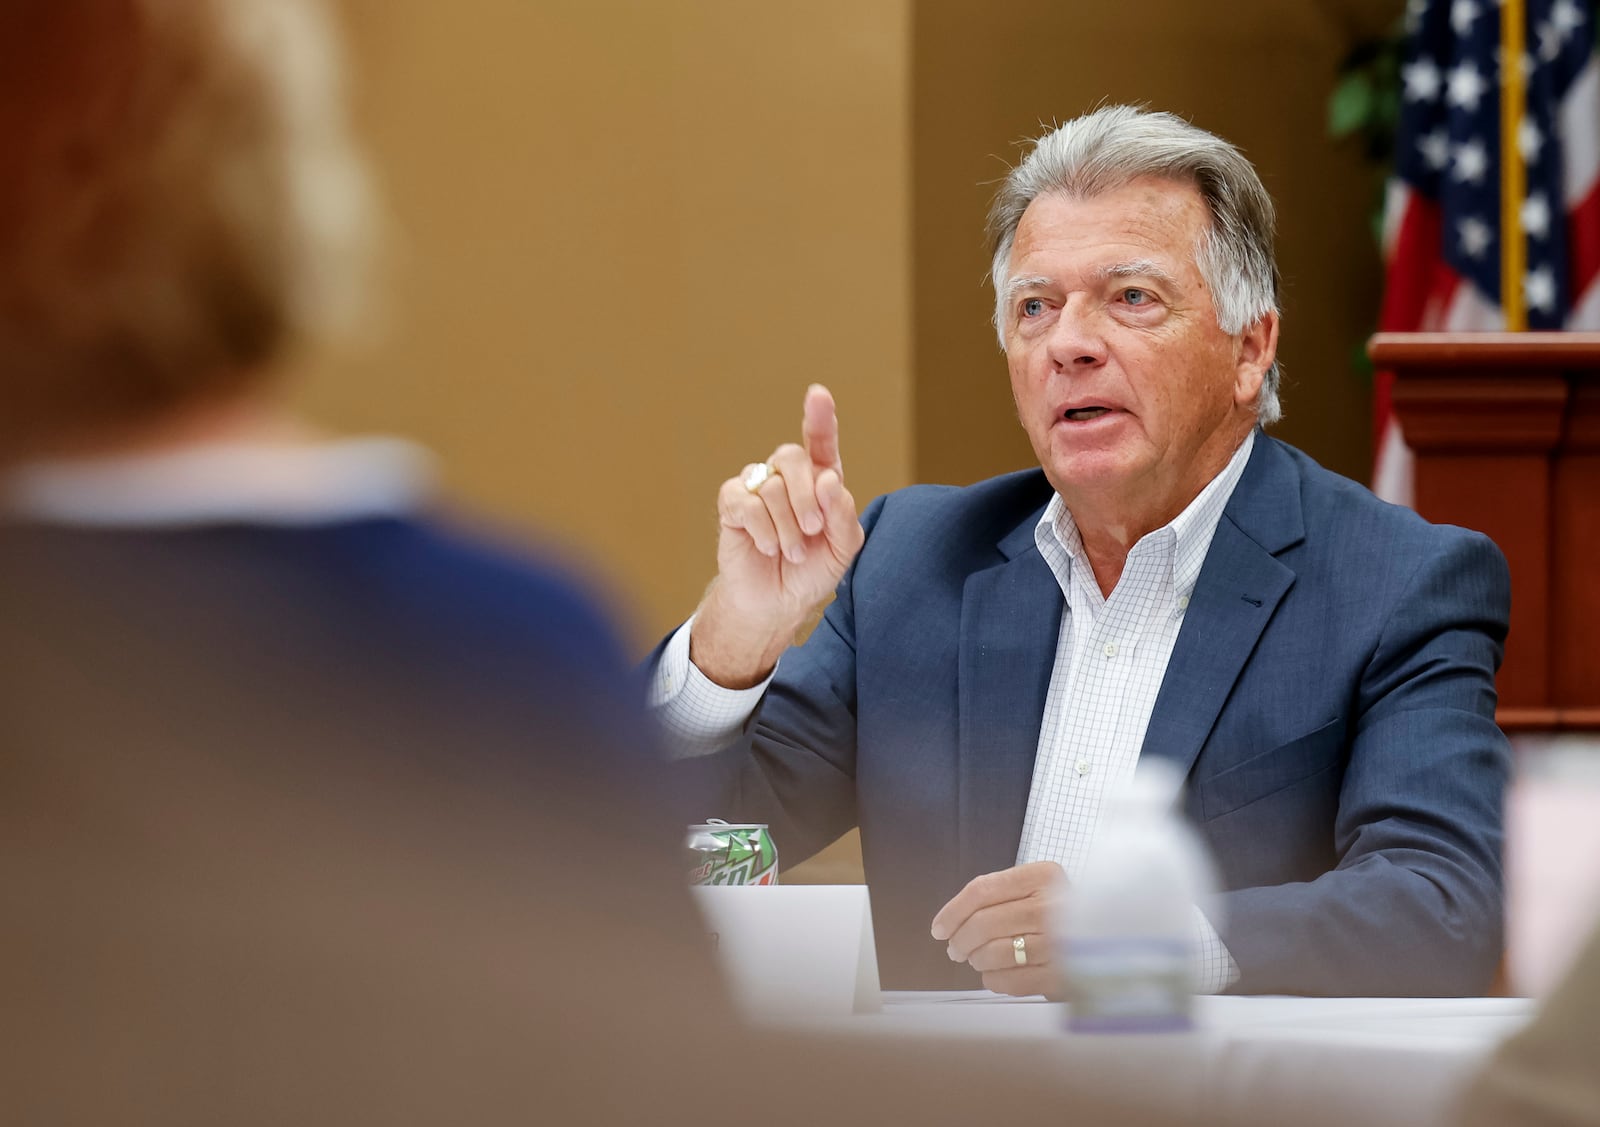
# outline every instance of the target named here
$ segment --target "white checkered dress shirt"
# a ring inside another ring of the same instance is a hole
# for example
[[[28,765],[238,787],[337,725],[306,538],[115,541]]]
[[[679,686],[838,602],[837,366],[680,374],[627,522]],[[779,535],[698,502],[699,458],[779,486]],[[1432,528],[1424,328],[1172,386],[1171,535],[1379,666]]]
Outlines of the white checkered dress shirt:
[[[1253,431],[1223,470],[1171,523],[1146,535],[1132,547],[1111,598],[1104,598],[1082,552],[1078,530],[1059,495],[1052,498],[1034,531],[1039,551],[1059,581],[1065,602],[1016,863],[1057,860],[1071,879],[1079,872],[1093,845],[1104,800],[1131,778],[1187,605],[1222,513],[1247,463],[1254,441]],[[746,690],[726,690],[707,679],[688,660],[690,621],[670,639],[652,681],[650,698],[675,756],[703,755],[726,745],[741,729],[765,691],[766,683]],[[1196,989],[1216,993],[1237,979],[1239,971],[1211,922],[1195,911]]]

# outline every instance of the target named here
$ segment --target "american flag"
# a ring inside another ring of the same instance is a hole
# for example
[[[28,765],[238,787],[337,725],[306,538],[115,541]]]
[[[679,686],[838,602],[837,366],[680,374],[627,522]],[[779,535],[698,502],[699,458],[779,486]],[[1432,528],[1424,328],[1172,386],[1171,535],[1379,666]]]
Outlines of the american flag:
[[[1596,58],[1595,0],[1408,0],[1402,68],[1402,111],[1396,139],[1396,166],[1385,207],[1386,290],[1379,324],[1383,331],[1449,331],[1600,328],[1600,64]],[[1502,139],[1506,124],[1525,165],[1525,191],[1515,210],[1526,248],[1521,293],[1527,324],[1508,324],[1502,294]],[[1393,375],[1378,373],[1375,401],[1377,452],[1374,490],[1389,500],[1411,503],[1411,456],[1389,407]],[[1519,121],[1502,122],[1502,7],[1524,11],[1522,63],[1526,103]]]

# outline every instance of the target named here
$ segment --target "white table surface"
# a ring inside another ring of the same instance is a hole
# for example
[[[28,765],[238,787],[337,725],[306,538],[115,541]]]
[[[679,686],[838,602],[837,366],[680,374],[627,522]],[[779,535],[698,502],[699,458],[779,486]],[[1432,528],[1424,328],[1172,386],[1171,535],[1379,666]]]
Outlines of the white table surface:
[[[1209,1114],[1240,1122],[1291,1123],[1296,1127],[1378,1127],[1385,1124],[1425,1125],[1447,1122],[1453,1102],[1467,1079],[1493,1047],[1527,1021],[1534,1005],[1526,999],[1329,999],[1286,997],[1197,997],[1194,1032],[1129,1035],[1073,1034],[1064,1030],[1065,1006],[1038,999],[1007,999],[985,992],[955,993],[886,992],[882,1012],[797,1023],[843,1036],[1004,1040],[1011,1055],[1061,1078],[1064,1101],[1075,1091],[1091,1090],[1182,1121],[1199,1106]]]

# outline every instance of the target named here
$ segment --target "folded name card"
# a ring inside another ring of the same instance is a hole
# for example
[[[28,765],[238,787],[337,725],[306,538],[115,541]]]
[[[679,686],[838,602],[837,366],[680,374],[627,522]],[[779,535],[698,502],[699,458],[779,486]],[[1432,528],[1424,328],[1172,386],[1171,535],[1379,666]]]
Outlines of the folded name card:
[[[696,886],[692,889],[715,942],[719,961],[741,1008],[754,1020],[788,1016],[844,1015],[880,1010],[881,1000],[868,892],[864,885],[780,885],[776,886]]]

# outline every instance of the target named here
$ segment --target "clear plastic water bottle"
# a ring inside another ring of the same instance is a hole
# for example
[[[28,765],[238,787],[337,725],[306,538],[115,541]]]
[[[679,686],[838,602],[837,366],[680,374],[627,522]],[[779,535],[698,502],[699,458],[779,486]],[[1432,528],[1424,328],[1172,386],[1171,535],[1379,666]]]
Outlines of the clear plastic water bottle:
[[[1069,1029],[1076,1032],[1139,1032],[1182,1031],[1192,1028],[1195,908],[1214,886],[1209,858],[1201,842],[1183,820],[1178,804],[1183,776],[1170,760],[1142,759],[1126,790],[1108,800],[1093,850],[1061,900],[1055,930],[1058,963],[1065,973]]]

